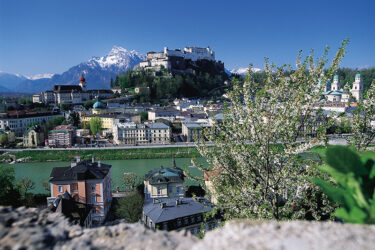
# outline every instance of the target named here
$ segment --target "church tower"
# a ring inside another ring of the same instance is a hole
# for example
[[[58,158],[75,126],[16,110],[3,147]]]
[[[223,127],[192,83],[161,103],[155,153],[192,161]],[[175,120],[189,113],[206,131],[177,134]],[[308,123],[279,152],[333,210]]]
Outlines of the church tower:
[[[83,91],[87,91],[86,90],[87,85],[84,77],[82,73],[80,80],[79,86],[81,87]]]
[[[334,91],[339,91],[341,88],[338,75],[335,75],[333,81],[332,85],[331,86],[331,90]]]
[[[359,73],[357,73],[355,77],[355,83],[354,81],[353,86],[351,92],[354,98],[358,101],[360,101],[360,98],[362,94],[363,90],[363,84],[361,80],[361,77]]]

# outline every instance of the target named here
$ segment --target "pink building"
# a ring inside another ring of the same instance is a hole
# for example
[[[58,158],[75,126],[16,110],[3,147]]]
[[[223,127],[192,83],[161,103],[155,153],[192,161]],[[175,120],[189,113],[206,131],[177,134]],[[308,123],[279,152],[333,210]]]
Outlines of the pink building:
[[[54,167],[50,176],[51,196],[48,200],[50,204],[57,198],[67,191],[73,197],[76,202],[90,205],[93,207],[91,219],[93,224],[99,224],[103,222],[107,215],[112,201],[110,169],[111,165],[101,163],[100,161],[96,162],[92,158],[92,161],[85,160],[81,161],[78,157],[76,162],[71,163],[71,166],[65,167]]]

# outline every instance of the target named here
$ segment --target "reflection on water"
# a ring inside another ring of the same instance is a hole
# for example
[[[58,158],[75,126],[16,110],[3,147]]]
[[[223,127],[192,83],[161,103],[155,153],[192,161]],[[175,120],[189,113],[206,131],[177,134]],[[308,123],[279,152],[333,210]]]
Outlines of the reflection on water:
[[[112,165],[111,171],[112,183],[112,187],[114,190],[116,186],[120,186],[122,190],[122,185],[121,180],[124,172],[135,172],[139,177],[143,177],[149,170],[162,166],[171,168],[173,159],[166,159],[145,159],[123,160],[117,160],[101,161],[104,163]],[[37,163],[18,163],[11,165],[15,170],[16,182],[21,178],[30,177],[35,183],[35,189],[32,190],[33,193],[46,193],[41,182],[49,180],[49,178],[52,168],[57,167],[70,166],[70,162],[39,162]],[[176,161],[177,166],[183,169],[187,169],[193,176],[202,176],[201,172],[196,167],[191,167],[191,158],[177,158]],[[194,184],[197,185],[197,182],[187,178],[186,181],[187,186]],[[207,165],[203,158],[198,158],[197,162]]]

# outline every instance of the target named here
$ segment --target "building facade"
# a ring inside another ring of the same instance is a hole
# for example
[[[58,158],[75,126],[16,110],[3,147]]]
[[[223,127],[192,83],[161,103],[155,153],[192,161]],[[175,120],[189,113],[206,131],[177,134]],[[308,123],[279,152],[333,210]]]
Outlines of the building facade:
[[[53,89],[36,94],[33,95],[33,102],[37,103],[54,104],[80,104],[92,99],[99,98],[107,98],[113,95],[113,91],[104,89],[100,90],[87,90],[87,84],[85,79],[82,74],[80,81],[78,85],[54,85]]]
[[[48,139],[48,145],[51,147],[68,147],[73,145],[75,141],[75,127],[69,124],[70,125],[61,125],[56,127],[52,130],[49,132]]]
[[[324,94],[325,97],[328,102],[343,102],[345,103],[349,101],[351,96],[352,96],[354,100],[352,101],[357,101],[357,102],[361,100],[361,96],[363,92],[363,85],[360,74],[359,73],[355,75],[355,80],[352,85],[352,90],[351,88],[350,92],[342,88],[339,79],[338,75],[336,75],[335,74],[332,85],[329,81],[327,82]]]
[[[139,124],[132,122],[116,122],[113,127],[112,130],[113,139],[115,144],[135,145],[148,144],[166,144],[170,143],[171,133],[171,128],[163,123]]]
[[[0,129],[4,129],[8,128],[15,133],[16,136],[22,136],[27,128],[29,124],[37,124],[41,125],[45,123],[54,118],[64,116],[60,112],[56,111],[39,112],[33,111],[26,111],[23,110],[19,111],[9,111],[6,113],[0,113]]]
[[[144,182],[145,190],[144,188],[145,197],[142,216],[142,221],[146,227],[154,230],[158,229],[170,231],[174,230],[178,231],[183,230],[187,230],[195,235],[199,233],[201,229],[202,223],[204,223],[205,230],[209,230],[217,226],[217,222],[214,217],[205,217],[206,213],[212,211],[212,206],[210,202],[204,198],[184,198],[184,180],[185,176],[183,170],[177,167],[174,160],[172,168],[166,168],[162,167],[151,170],[145,175]]]
[[[45,137],[44,132],[40,126],[39,125],[35,125],[30,127],[25,131],[23,138],[23,146],[26,147],[36,147],[40,146],[44,144]]]
[[[63,167],[57,167],[53,168],[50,177],[51,193],[51,197],[48,198],[48,202],[52,203],[66,192],[70,194],[76,202],[87,204],[92,206],[92,213],[91,217],[93,225],[100,224],[104,221],[111,206],[112,198],[111,174],[110,173],[111,165],[101,163],[100,161],[96,162],[93,158],[91,161],[87,160],[81,161],[78,157],[76,162],[71,163],[71,166]]]

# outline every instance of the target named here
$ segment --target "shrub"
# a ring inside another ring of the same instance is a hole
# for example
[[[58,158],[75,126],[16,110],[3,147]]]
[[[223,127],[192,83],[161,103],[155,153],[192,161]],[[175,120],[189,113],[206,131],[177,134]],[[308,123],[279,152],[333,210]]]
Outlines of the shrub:
[[[369,155],[369,153],[363,155],[362,160],[357,153],[343,146],[328,147],[326,161],[328,165],[321,166],[319,169],[329,174],[334,180],[337,185],[337,187],[321,179],[315,178],[313,180],[316,184],[320,186],[325,194],[340,205],[340,208],[333,213],[345,222],[364,224],[375,224],[375,198],[374,194],[375,184],[375,164],[374,157]]]

